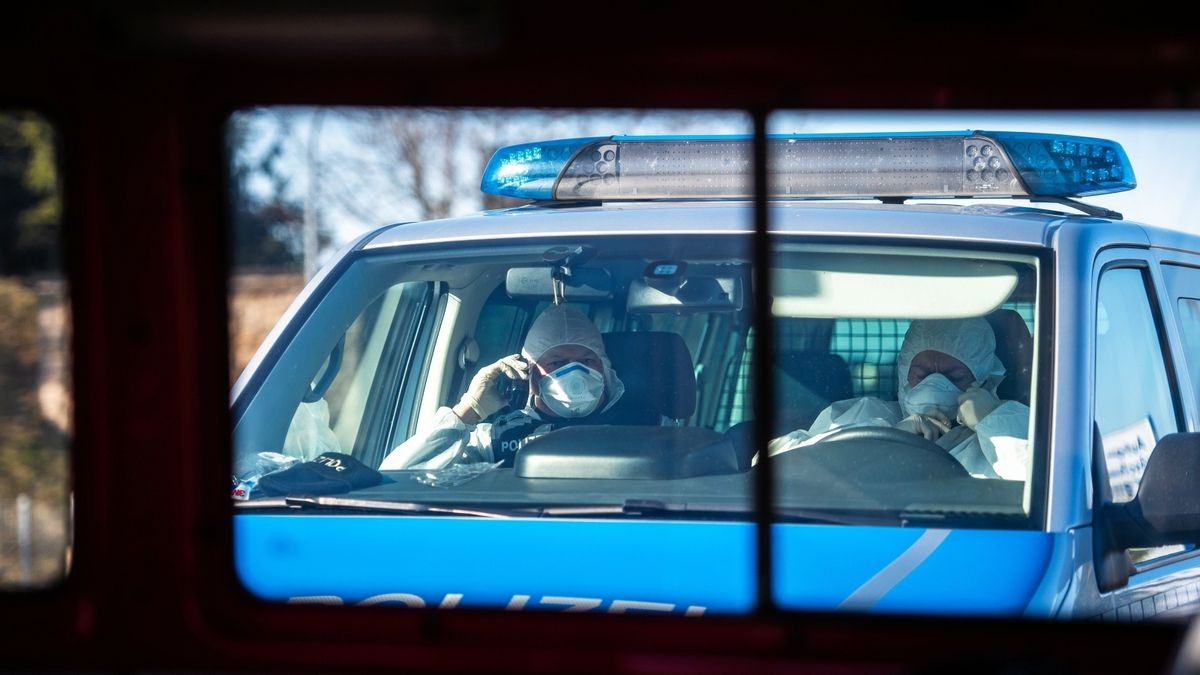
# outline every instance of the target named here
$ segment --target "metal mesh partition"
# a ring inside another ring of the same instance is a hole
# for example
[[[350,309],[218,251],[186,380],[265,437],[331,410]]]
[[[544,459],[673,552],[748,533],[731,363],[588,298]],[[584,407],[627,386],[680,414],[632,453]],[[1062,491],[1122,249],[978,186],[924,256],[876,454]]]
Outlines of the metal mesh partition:
[[[844,359],[849,367],[853,397],[869,396],[891,400],[896,398],[897,386],[896,357],[911,321],[902,319],[839,319],[835,323],[829,351]]]
[[[780,357],[790,353],[825,350],[842,358],[849,369],[853,397],[871,396],[886,400],[896,400],[898,387],[896,359],[911,319],[851,319],[829,320],[781,320],[777,322],[776,347]],[[740,357],[730,362],[725,380],[734,384],[723,388],[717,428],[722,429],[750,418],[751,356],[753,336],[751,331]],[[1035,307],[1032,301],[1006,302],[1001,308],[1017,311],[1032,334],[1035,320]]]

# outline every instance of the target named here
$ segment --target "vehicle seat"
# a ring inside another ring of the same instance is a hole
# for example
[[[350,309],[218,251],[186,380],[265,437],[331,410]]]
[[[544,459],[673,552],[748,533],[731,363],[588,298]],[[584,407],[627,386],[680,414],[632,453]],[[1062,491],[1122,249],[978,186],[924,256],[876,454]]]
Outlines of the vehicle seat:
[[[852,397],[853,391],[849,367],[841,356],[824,351],[802,351],[790,353],[781,353],[776,360],[779,368],[807,387],[815,394],[831,402]]]
[[[820,351],[800,351],[779,354],[775,363],[780,370],[802,387],[803,396],[785,396],[787,388],[777,381],[776,393],[775,434],[780,435],[796,429],[807,429],[826,406],[832,402],[853,397],[853,391],[850,370],[844,359],[836,354]]]
[[[694,366],[690,352],[682,337],[675,333],[655,331],[606,333],[602,335],[606,351],[614,369],[628,392],[646,400],[662,416],[678,422],[693,416],[696,408],[697,390]]]
[[[996,339],[996,354],[1006,369],[1006,376],[997,389],[997,394],[1001,400],[1013,400],[1028,405],[1030,400],[1033,344],[1032,337],[1024,320],[1018,312],[1010,309],[999,309],[985,317],[993,329]]]

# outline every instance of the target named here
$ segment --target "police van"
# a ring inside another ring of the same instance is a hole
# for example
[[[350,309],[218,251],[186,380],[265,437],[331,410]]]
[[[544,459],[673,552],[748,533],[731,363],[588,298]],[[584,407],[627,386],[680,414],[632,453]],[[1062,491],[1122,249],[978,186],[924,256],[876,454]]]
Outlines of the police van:
[[[350,243],[308,284],[263,344],[232,390],[236,569],[244,586],[261,599],[294,603],[706,615],[748,612],[756,607],[760,553],[769,551],[770,602],[779,609],[1136,620],[1180,612],[1200,593],[1200,237],[1138,224],[1081,199],[1136,187],[1133,167],[1116,141],[1051,134],[972,132],[741,137],[611,137],[553,140],[501,148],[483,172],[484,193],[530,200],[527,205],[459,218],[384,226]],[[558,338],[588,354],[549,364],[530,348],[553,316],[585,317],[577,336]],[[592,377],[592,406],[575,415],[568,382],[586,383]],[[766,151],[766,185],[754,185],[755,148]]]

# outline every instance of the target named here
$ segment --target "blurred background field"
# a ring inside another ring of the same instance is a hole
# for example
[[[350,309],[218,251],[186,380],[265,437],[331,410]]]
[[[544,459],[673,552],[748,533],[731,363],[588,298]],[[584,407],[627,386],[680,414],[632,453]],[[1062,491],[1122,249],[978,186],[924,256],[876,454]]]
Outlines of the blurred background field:
[[[230,350],[230,383],[234,382],[254,353],[303,287],[304,279],[302,274],[284,271],[251,271],[234,274],[230,280],[229,312]]]
[[[70,561],[70,470],[69,451],[71,412],[69,348],[70,327],[66,283],[60,279],[23,279],[19,277],[0,277],[0,588],[35,587],[51,584],[62,577]],[[303,276],[297,272],[249,271],[231,277],[230,312],[230,382],[234,380],[303,286]]]
[[[62,280],[32,280],[0,276],[0,586],[48,584],[61,577],[69,561],[69,466],[68,445],[71,419],[70,382],[66,348],[70,331]]]
[[[72,412],[69,341],[71,332],[68,289],[62,273],[61,200],[56,140],[52,126],[33,113],[0,111],[0,589],[47,586],[61,578],[70,565],[70,471],[69,452]]]

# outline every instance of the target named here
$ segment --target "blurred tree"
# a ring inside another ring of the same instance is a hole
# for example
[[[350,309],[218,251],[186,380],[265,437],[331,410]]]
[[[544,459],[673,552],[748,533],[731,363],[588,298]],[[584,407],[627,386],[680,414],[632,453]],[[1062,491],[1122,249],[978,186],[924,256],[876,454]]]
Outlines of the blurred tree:
[[[349,143],[337,144],[319,155],[328,202],[354,220],[372,227],[404,220],[421,221],[451,217],[485,208],[516,206],[525,201],[484,195],[479,190],[479,179],[490,156],[507,141],[504,132],[511,125],[512,114],[497,110],[411,108],[364,110],[345,109],[337,111],[340,126],[349,130]]]
[[[227,138],[230,159],[230,182],[232,213],[232,262],[235,269],[267,269],[299,270],[303,267],[305,209],[302,200],[293,195],[291,186],[294,170],[286,164],[289,139],[292,135],[290,114],[282,111],[254,111],[253,114],[237,114],[231,118]],[[319,241],[328,242],[328,234],[318,231]]]
[[[59,270],[61,225],[61,205],[53,128],[43,119],[31,112],[0,113],[0,275],[25,276]]]
[[[243,265],[284,265],[296,269],[315,269],[313,262],[331,253],[331,245],[340,245],[369,230],[388,224],[454,217],[485,209],[510,208],[528,201],[482,194],[479,181],[488,160],[502,146],[539,139],[600,136],[618,133],[745,133],[749,125],[741,113],[615,111],[400,108],[274,108],[245,111],[235,115],[229,133],[234,191],[236,262]]]

